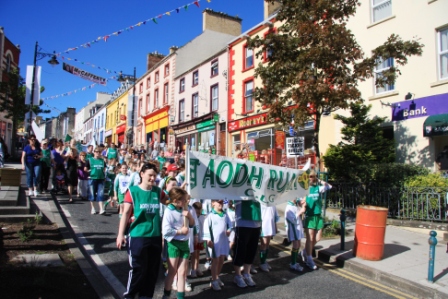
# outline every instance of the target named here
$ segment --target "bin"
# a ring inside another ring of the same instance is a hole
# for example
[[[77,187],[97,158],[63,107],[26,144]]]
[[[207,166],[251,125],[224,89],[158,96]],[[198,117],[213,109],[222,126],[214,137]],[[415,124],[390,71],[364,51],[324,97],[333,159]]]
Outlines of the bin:
[[[357,210],[355,232],[355,236],[353,254],[362,259],[376,261],[382,259],[384,251],[384,244],[386,225],[388,210],[387,208],[372,206],[358,206]]]

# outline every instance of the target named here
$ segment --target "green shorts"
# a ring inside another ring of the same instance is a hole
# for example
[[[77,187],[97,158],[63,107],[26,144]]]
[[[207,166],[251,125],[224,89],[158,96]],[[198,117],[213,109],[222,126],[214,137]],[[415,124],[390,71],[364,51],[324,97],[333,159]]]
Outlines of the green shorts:
[[[314,215],[312,216],[306,216],[305,220],[304,227],[310,229],[319,230],[323,228],[324,224],[324,223],[323,219],[321,215]]]
[[[179,258],[188,259],[190,255],[190,250],[189,243],[188,241],[184,241],[174,240],[174,239],[169,242],[168,243],[168,257],[171,258]]]
[[[124,199],[125,195],[124,194],[120,194],[120,192],[117,196],[117,199],[119,204],[123,204],[124,203]]]

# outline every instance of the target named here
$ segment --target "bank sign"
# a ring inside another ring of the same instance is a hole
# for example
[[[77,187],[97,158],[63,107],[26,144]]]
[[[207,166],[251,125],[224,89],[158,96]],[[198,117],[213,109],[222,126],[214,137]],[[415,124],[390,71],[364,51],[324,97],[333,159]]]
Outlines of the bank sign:
[[[394,103],[394,107],[392,109],[392,121],[399,121],[421,117],[426,117],[431,115],[435,115],[448,113],[448,93],[437,95],[416,99],[412,100],[408,100]]]
[[[293,169],[239,159],[232,158],[193,151],[189,151],[187,155],[187,166],[189,178],[188,191],[192,198],[199,199],[255,200],[266,205],[277,205],[294,199],[303,197],[308,194],[309,181],[308,170],[309,172],[310,160],[303,169]]]

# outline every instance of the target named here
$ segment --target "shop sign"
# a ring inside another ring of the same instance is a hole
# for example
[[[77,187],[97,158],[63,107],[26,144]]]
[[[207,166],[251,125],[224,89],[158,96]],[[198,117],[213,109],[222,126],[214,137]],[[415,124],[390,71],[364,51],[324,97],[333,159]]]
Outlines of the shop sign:
[[[286,138],[286,151],[287,157],[304,156],[304,146],[305,140],[303,136],[298,136],[300,137],[290,137]]]
[[[197,130],[199,132],[203,132],[213,130],[215,129],[215,125],[213,125],[209,126],[203,127]]]
[[[196,126],[194,125],[189,125],[189,126],[176,130],[174,130],[174,132],[176,135],[181,134],[186,132],[191,131],[196,129]]]
[[[126,126],[127,125],[123,124],[121,125],[116,128],[116,134],[119,134],[124,132],[126,127]]]
[[[275,134],[275,147],[278,149],[284,150],[285,148],[285,132],[283,131],[276,131]]]
[[[108,137],[112,135],[112,129],[111,129],[107,131],[105,131],[104,136],[104,137]]]
[[[210,126],[214,126],[215,122],[213,119],[211,120],[209,120],[196,124],[196,129],[199,129],[204,128]]]
[[[213,117],[213,121],[215,122],[219,122],[219,114],[214,114]]]
[[[446,94],[441,94],[427,97],[393,103],[392,110],[392,121],[399,121],[421,117],[448,113],[448,105],[444,104],[448,101],[448,93],[444,93]]]
[[[158,120],[163,118],[168,117],[168,111],[166,110],[162,112],[146,119],[145,122],[146,126],[147,125],[153,122],[158,121]]]
[[[263,114],[256,115],[248,117],[238,120],[230,122],[229,121],[228,130],[230,132],[243,129],[252,127],[266,124],[268,121],[267,117],[267,113],[263,113]]]
[[[128,118],[124,115],[120,115],[120,120],[125,120]]]

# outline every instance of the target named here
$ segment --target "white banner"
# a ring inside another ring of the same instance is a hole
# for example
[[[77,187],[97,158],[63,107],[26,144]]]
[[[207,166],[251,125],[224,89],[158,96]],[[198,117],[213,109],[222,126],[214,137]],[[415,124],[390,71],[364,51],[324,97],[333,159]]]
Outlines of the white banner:
[[[239,159],[192,151],[187,152],[187,170],[191,170],[187,173],[188,191],[192,198],[199,199],[216,199],[239,200],[247,200],[254,199],[265,205],[277,205],[298,198],[308,195],[308,175],[306,173],[310,166],[310,160],[303,169],[293,169]]]
[[[35,78],[34,91],[32,105],[39,105],[40,93],[40,86],[41,68],[40,66],[36,66],[35,71]],[[33,66],[28,65],[27,67],[26,78],[26,93],[25,104],[30,104],[31,96],[32,77],[33,75]]]
[[[32,129],[36,138],[39,142],[43,142],[41,141],[43,140],[45,135],[34,120],[32,122]]]

